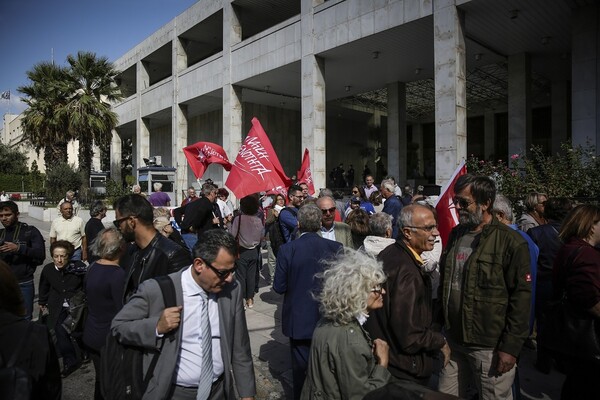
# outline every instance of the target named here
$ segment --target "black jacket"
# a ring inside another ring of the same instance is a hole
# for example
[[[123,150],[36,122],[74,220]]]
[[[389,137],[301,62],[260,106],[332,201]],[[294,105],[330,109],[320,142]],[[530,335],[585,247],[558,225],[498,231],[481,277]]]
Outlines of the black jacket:
[[[55,348],[47,328],[41,324],[27,321],[4,310],[0,310],[0,355],[3,360],[8,361],[18,346],[29,325],[34,325],[26,343],[20,347],[20,353],[15,365],[26,370],[32,379],[33,389],[31,399],[61,400],[62,384],[60,373],[60,369]]]
[[[18,221],[12,226],[4,229],[0,229],[0,238],[7,242],[11,242],[19,244],[19,248],[17,252],[13,253],[0,253],[0,259],[7,263],[15,274],[19,282],[26,282],[32,280],[36,267],[42,264],[45,258],[45,243],[40,231],[35,227]],[[15,233],[17,233],[17,237],[15,239]]]
[[[386,341],[390,347],[388,368],[391,374],[399,379],[428,378],[433,373],[433,359],[446,342],[443,335],[432,328],[433,319],[431,278],[423,269],[406,245],[402,241],[398,241],[383,250],[377,258],[383,262],[383,267],[388,278],[385,284],[384,307],[371,312],[365,327],[373,338],[380,338]]]
[[[182,247],[173,241],[156,232],[155,236],[146,248],[140,249],[135,244],[131,246],[127,256],[121,264],[126,271],[124,298],[126,303],[129,298],[137,289],[142,282],[148,279],[170,274],[179,270],[192,264],[192,260],[191,255],[188,249]],[[190,205],[200,201],[200,200],[190,203]]]
[[[200,237],[203,232],[210,229],[218,227],[218,224],[214,225],[212,221],[215,215],[213,213],[213,204],[207,197],[201,197],[201,198],[185,205],[186,206],[174,209],[173,214],[176,221],[184,234],[193,231]]]
[[[83,289],[83,284],[87,267],[82,261],[74,261],[59,270],[57,270],[53,262],[45,265],[40,276],[38,304],[47,306],[49,313],[47,323],[49,328],[53,329],[59,317],[65,299],[69,299],[75,294]]]

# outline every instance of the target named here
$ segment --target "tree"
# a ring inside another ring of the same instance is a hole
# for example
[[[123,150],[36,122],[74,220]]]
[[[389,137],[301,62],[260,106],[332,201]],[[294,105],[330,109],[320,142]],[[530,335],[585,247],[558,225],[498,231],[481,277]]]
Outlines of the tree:
[[[112,136],[112,131],[118,124],[117,115],[111,109],[110,103],[122,99],[121,93],[115,82],[115,78],[118,73],[106,57],[97,57],[95,53],[79,51],[76,56],[70,55],[66,59],[70,67],[68,77],[68,87],[71,94],[65,106],[58,109],[60,118],[67,118],[69,122],[68,129],[72,138],[79,140],[79,168],[82,173],[84,185],[88,184],[93,155],[93,144],[97,145],[104,154],[110,147]]]
[[[35,65],[32,70],[26,72],[31,84],[26,86],[21,86],[17,90],[25,95],[23,101],[30,107],[23,112],[22,127],[25,138],[34,148],[38,153],[44,148],[44,158],[46,167],[48,171],[61,162],[67,162],[67,144],[71,138],[68,131],[68,119],[56,111],[65,105],[68,97],[69,89],[66,84],[68,80],[68,69],[47,62],[42,62]]]
[[[25,175],[28,169],[27,166],[27,156],[19,150],[15,148],[12,148],[5,144],[0,143],[0,173],[16,175]]]

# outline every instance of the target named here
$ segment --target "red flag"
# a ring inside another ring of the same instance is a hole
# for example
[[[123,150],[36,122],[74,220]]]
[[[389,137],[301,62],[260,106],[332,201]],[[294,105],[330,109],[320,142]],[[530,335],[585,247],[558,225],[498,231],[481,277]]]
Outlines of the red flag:
[[[300,170],[297,173],[298,183],[306,183],[308,186],[310,195],[313,195],[315,192],[311,169],[310,168],[310,159],[309,150],[305,148],[305,150]]]
[[[457,168],[450,179],[442,189],[440,195],[435,204],[436,212],[437,210],[438,228],[443,245],[444,247],[447,243],[448,238],[451,231],[458,223],[458,214],[453,203],[454,191],[454,186],[458,178],[467,173],[465,162],[464,159]]]
[[[267,191],[274,190],[279,191],[284,190],[291,185],[291,180],[286,176],[274,150],[267,136],[258,119],[252,118],[252,125],[253,125],[244,141],[232,166],[231,172],[228,177],[225,185],[239,198],[262,191]]]
[[[223,148],[216,144],[208,142],[198,142],[194,144],[186,147],[183,150],[188,162],[194,173],[197,179],[201,178],[209,164],[214,163],[221,164],[228,171],[230,171],[232,166],[229,161],[227,156]]]

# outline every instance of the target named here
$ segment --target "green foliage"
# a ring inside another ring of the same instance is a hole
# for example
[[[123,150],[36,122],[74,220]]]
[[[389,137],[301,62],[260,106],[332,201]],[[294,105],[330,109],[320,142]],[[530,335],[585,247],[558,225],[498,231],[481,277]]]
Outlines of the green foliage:
[[[18,175],[12,174],[8,174],[0,173],[0,189],[6,191],[7,193],[22,192],[30,192],[37,193],[43,190],[42,186],[43,178],[42,174],[39,175],[38,179],[34,178],[33,174]]]
[[[106,192],[108,203],[112,205],[118,198],[122,197],[131,193],[131,186],[124,187],[121,183],[116,181],[112,179],[107,179],[106,184]]]
[[[0,143],[0,173],[6,174],[23,175],[27,173],[27,156],[19,150],[15,148],[12,148],[5,144]]]
[[[531,147],[529,156],[515,154],[511,156],[510,167],[504,160],[490,161],[480,160],[472,155],[467,161],[467,172],[476,174],[488,176],[495,180],[499,191],[510,199],[518,214],[523,210],[522,202],[529,192],[540,192],[545,193],[550,197],[565,197],[569,198],[580,197],[596,198],[600,197],[600,160],[595,154],[595,148],[591,145],[574,147],[570,144],[566,143],[561,146],[561,153],[553,155],[545,155],[539,147]]]
[[[52,170],[47,173],[46,193],[48,198],[53,200],[57,200],[64,196],[68,190],[79,190],[82,185],[82,176],[74,167],[69,165],[66,163],[59,163],[52,168]]]

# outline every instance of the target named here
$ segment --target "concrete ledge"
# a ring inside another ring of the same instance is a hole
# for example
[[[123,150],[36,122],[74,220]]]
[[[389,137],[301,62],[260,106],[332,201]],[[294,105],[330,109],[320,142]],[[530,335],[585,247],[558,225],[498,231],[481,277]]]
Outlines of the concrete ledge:
[[[19,204],[19,212],[28,212],[30,217],[43,221],[47,222],[51,222],[58,216],[58,212],[56,207],[47,208],[35,206],[30,206],[28,202],[25,210],[21,208],[21,201]],[[81,218],[86,222],[90,219],[89,210],[87,209],[80,209],[78,215]],[[106,214],[105,221],[112,222],[115,218],[115,210],[109,209]]]

